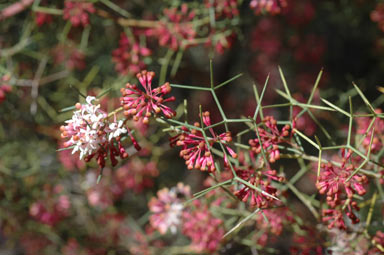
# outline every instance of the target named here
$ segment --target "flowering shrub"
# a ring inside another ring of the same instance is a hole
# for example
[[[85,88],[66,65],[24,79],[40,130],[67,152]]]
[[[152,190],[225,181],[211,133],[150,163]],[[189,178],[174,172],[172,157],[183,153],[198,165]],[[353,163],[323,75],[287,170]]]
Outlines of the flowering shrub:
[[[0,190],[1,232],[5,245],[0,245],[0,254],[79,254],[83,255],[132,254],[384,254],[383,215],[384,211],[383,108],[382,68],[383,64],[383,4],[369,1],[259,0],[146,1],[46,1],[17,0],[0,4]]]

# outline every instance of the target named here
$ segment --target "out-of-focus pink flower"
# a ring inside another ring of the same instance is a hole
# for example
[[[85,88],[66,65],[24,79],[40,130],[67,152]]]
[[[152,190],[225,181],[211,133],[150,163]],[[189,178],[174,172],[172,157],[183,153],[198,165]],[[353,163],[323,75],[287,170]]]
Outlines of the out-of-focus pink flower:
[[[299,26],[308,24],[314,18],[315,14],[315,8],[312,2],[311,1],[303,0],[287,0],[287,5],[283,12],[287,19],[288,23],[289,23],[295,26]]]
[[[103,177],[99,183],[96,183],[98,174],[94,171],[87,172],[86,178],[83,184],[87,197],[89,205],[102,209],[105,209],[113,205],[114,201],[120,197],[123,193],[123,190],[114,182],[110,182],[110,180],[113,180],[110,169],[106,168],[103,172]]]
[[[325,40],[324,38],[314,34],[311,34],[307,35],[301,40],[297,42],[297,45],[295,45],[295,49],[294,56],[297,61],[305,63],[310,63],[315,64],[320,62],[324,55],[326,48]]]
[[[53,20],[52,15],[45,13],[40,12],[36,12],[35,15],[35,23],[40,27],[44,25],[45,24],[51,24]]]
[[[64,195],[60,195],[56,197],[48,197],[48,199],[38,201],[32,204],[29,209],[29,214],[36,220],[44,224],[48,225],[53,226],[63,219],[69,215],[69,211],[71,206],[70,201],[68,196]]]
[[[252,50],[259,52],[266,55],[270,58],[274,58],[278,56],[281,52],[282,46],[280,35],[281,29],[280,24],[275,20],[271,18],[264,18],[259,21],[255,27],[252,32],[251,43],[250,45]]]
[[[253,9],[255,13],[255,14],[259,14],[263,12],[267,12],[273,15],[279,14],[282,10],[284,8],[288,5],[287,4],[286,0],[251,0],[250,5],[251,9]]]
[[[151,55],[151,50],[141,45],[137,42],[134,42],[133,39],[127,37],[125,33],[121,33],[119,43],[119,48],[115,49],[112,53],[112,61],[115,62],[115,67],[116,71],[122,75],[132,74],[137,73],[141,70],[145,68],[146,65],[144,63],[143,58]]]
[[[324,254],[325,246],[323,243],[324,242],[314,227],[308,228],[310,227],[302,227],[304,226],[300,227],[300,235],[298,232],[294,232],[292,243],[292,245],[290,248],[290,255],[307,255],[311,254],[316,255],[322,255]]]
[[[182,183],[178,183],[176,187],[173,187],[170,191],[167,187],[162,189],[157,192],[157,197],[154,197],[149,201],[148,206],[152,214],[150,217],[151,226],[158,230],[161,234],[165,234],[169,229],[174,235],[182,222],[182,215],[184,208],[183,202],[190,197],[190,187],[186,186]]]
[[[194,11],[189,11],[187,4],[182,4],[180,12],[176,7],[168,9],[164,9],[163,13],[164,13],[165,20],[160,20],[158,25],[156,28],[148,30],[147,33],[148,35],[157,37],[158,41],[161,46],[166,46],[174,50],[176,50],[181,46],[185,47],[190,46],[190,42],[195,38],[196,34],[195,28],[191,21],[193,21],[195,15]]]
[[[94,8],[92,3],[80,2],[70,1],[66,0],[64,4],[63,16],[64,20],[70,20],[73,26],[78,27],[76,26],[81,26],[86,27],[89,23],[89,13],[93,13],[95,12],[95,8]]]
[[[371,19],[373,22],[377,22],[380,29],[380,30],[384,31],[384,3],[378,3],[374,11],[372,11],[370,15]]]
[[[226,51],[224,50],[231,48],[232,45],[236,37],[235,33],[232,33],[228,35],[221,34],[219,31],[213,30],[210,33],[208,40],[205,45],[208,47],[209,47],[213,46],[217,53],[222,54]]]
[[[123,191],[127,189],[132,190],[137,193],[141,193],[145,189],[153,187],[154,183],[153,178],[158,176],[159,173],[157,168],[155,162],[151,162],[145,163],[139,159],[134,158],[129,161],[129,162],[117,169],[114,175],[116,183],[120,186]]]
[[[212,253],[216,251],[220,246],[220,242],[224,234],[223,223],[221,219],[214,218],[214,217],[208,209],[208,205],[203,205],[200,200],[195,200],[193,201],[195,208],[191,211],[185,211],[183,214],[184,223],[182,228],[183,230],[183,234],[191,239],[191,248],[197,252],[207,252]]]
[[[164,114],[164,117],[171,118],[175,115],[175,111],[169,107],[163,104],[175,100],[175,97],[163,98],[171,91],[171,87],[168,82],[159,87],[152,89],[152,81],[155,74],[154,72],[149,72],[144,70],[136,75],[145,91],[140,90],[137,86],[129,83],[126,84],[126,88],[122,88],[121,91],[122,95],[121,99],[121,103],[124,108],[124,113],[127,117],[132,116],[135,121],[141,120],[145,124],[149,124],[149,117],[154,114],[156,115],[160,113]]]
[[[63,255],[88,255],[88,254],[79,244],[76,239],[72,238],[70,238],[62,249],[62,251],[61,249]]]
[[[75,69],[80,70],[84,69],[86,65],[85,62],[85,55],[78,49],[73,45],[71,44],[58,44],[52,51],[53,58],[56,65],[65,65],[69,70],[73,70]]]
[[[203,134],[199,131],[195,129],[190,130],[190,129],[186,127],[182,127],[182,133],[175,136],[170,139],[171,146],[181,146],[180,157],[183,157],[186,161],[185,163],[190,170],[195,168],[204,171],[214,172],[216,168],[215,167],[213,157],[210,151],[210,147],[215,143],[218,142],[222,143],[232,158],[236,158],[237,154],[227,145],[232,141],[231,133],[227,132],[217,135],[213,128],[209,128],[210,133],[212,137],[207,138],[209,144],[208,145]],[[210,113],[207,111],[202,114],[202,121],[207,127],[212,125],[210,118]],[[224,163],[227,164],[228,159],[225,152],[224,157]],[[194,125],[196,127],[200,127],[200,125],[197,121]]]
[[[73,171],[77,169],[82,169],[85,167],[85,163],[76,156],[72,154],[70,149],[66,150],[62,150],[57,152],[57,155],[59,160],[66,170],[71,171]],[[60,142],[58,147],[61,148],[63,147],[63,143],[61,142]]]
[[[280,152],[278,148],[278,144],[288,142],[287,137],[291,134],[289,125],[284,126],[281,131],[278,130],[277,123],[273,116],[267,116],[262,120],[267,129],[261,128],[263,127],[258,127],[258,131],[260,138],[250,139],[249,143],[251,147],[251,154],[259,154],[262,149],[266,152],[268,156],[269,162],[273,163],[280,158]]]
[[[32,255],[41,254],[43,250],[49,246],[53,243],[44,236],[36,233],[23,232],[21,237],[20,240],[20,244],[23,249],[25,255]]]

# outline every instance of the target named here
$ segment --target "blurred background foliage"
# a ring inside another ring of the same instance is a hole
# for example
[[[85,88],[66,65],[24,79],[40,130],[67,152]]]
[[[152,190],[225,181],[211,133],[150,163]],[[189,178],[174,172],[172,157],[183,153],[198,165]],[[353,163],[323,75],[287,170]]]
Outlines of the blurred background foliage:
[[[140,245],[146,246],[157,237],[149,237],[145,242],[140,239],[148,214],[147,202],[160,188],[173,186],[179,181],[185,181],[196,191],[201,190],[204,173],[188,171],[176,151],[170,150],[168,138],[155,123],[137,135],[143,149],[136,165],[127,166],[134,172],[134,186],[126,187],[123,193],[115,194],[110,188],[115,171],[107,171],[100,184],[96,188],[97,167],[95,163],[84,164],[73,158],[68,151],[57,152],[61,148],[59,126],[71,116],[71,111],[60,111],[82,100],[80,93],[96,95],[109,90],[102,102],[104,109],[114,109],[119,103],[120,89],[127,81],[136,82],[134,68],[154,70],[159,83],[166,81],[176,84],[208,86],[210,81],[209,60],[213,59],[214,80],[217,85],[243,72],[241,77],[219,91],[218,96],[228,117],[252,115],[256,105],[252,90],[254,82],[261,89],[270,72],[270,86],[264,99],[266,104],[285,102],[272,91],[283,86],[276,66],[281,65],[294,97],[300,100],[308,97],[319,71],[324,67],[324,74],[320,84],[320,95],[331,100],[341,107],[347,107],[347,95],[357,95],[350,82],[355,81],[377,108],[384,98],[376,88],[384,83],[384,33],[379,20],[372,16],[380,1],[364,0],[287,0],[287,6],[274,15],[264,10],[259,13],[250,7],[250,1],[234,0],[238,15],[231,9],[229,13],[215,16],[219,12],[208,4],[216,1],[164,1],[142,0],[127,1],[95,0],[86,2],[93,5],[93,11],[86,11],[89,20],[79,25],[63,17],[67,1],[0,1],[0,84],[2,89],[0,95],[0,213],[3,254],[145,254]],[[177,47],[161,42],[161,35],[151,31],[162,20],[173,20],[162,10],[174,8],[181,12],[184,5],[196,14],[190,19],[197,40],[182,39]],[[173,89],[172,93],[177,99],[173,107],[181,113],[184,98],[188,100],[188,116],[191,121],[197,120],[199,105],[204,109],[210,109],[213,121],[221,120],[210,93]],[[40,203],[59,211],[46,222],[40,222],[31,216],[31,207]],[[333,123],[336,131],[345,139],[345,122],[325,113],[320,119]],[[151,52],[131,53],[133,41]],[[70,253],[68,247],[77,246],[77,242],[83,245],[82,253]],[[143,173],[144,164],[155,163],[156,171]],[[133,54],[138,54],[141,62],[129,66]],[[173,242],[182,246],[188,244],[184,238],[178,237]],[[90,197],[91,192],[97,192],[99,198],[92,204]],[[57,209],[55,203],[70,204],[70,208]],[[276,250],[287,251],[287,244],[281,244]],[[132,41],[124,46],[122,35]],[[8,8],[22,4],[18,12]],[[284,112],[270,110],[277,116],[283,116]],[[222,254],[235,254],[229,248]],[[316,132],[305,128],[309,136]],[[124,51],[132,54],[125,58]],[[240,245],[235,251],[241,253]]]

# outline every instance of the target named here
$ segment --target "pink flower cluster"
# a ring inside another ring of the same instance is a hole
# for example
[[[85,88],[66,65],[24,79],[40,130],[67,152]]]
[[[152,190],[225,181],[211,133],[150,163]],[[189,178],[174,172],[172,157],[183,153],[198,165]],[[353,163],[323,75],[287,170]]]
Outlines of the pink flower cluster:
[[[52,197],[48,197],[48,199],[42,200],[37,201],[30,205],[29,212],[30,216],[32,216],[36,220],[44,224],[52,226],[56,224],[69,215],[69,212],[71,205],[68,195],[59,195]]]
[[[146,163],[141,160],[134,158],[116,170],[114,174],[115,181],[117,185],[123,190],[131,190],[136,193],[140,193],[146,189],[150,188],[154,186],[154,178],[158,176],[159,172],[155,163],[156,162],[150,162]]]
[[[76,26],[81,26],[86,27],[89,23],[89,13],[93,13],[95,12],[95,8],[94,8],[92,3],[80,2],[70,1],[66,0],[64,4],[63,16],[64,20],[68,20],[71,22],[73,26],[78,27]]]
[[[171,118],[177,113],[169,107],[164,105],[164,103],[170,102],[175,100],[175,97],[163,98],[171,91],[171,87],[168,82],[159,87],[152,89],[152,81],[155,74],[154,72],[149,72],[144,70],[136,75],[145,91],[140,90],[136,85],[128,83],[126,84],[126,88],[122,88],[121,91],[122,95],[121,99],[121,103],[124,109],[124,115],[128,117],[133,117],[133,120],[137,121],[141,120],[145,124],[149,124],[149,117],[161,113],[167,118]]]
[[[196,209],[189,211],[185,211],[183,214],[184,223],[182,229],[183,234],[191,239],[191,246],[194,251],[199,252],[204,252],[211,253],[215,251],[219,248],[220,242],[224,234],[223,221],[214,217],[208,209],[208,205],[203,205],[200,200],[194,200],[193,203]]]
[[[280,159],[280,152],[278,148],[278,144],[282,143],[287,142],[286,137],[290,136],[290,125],[285,125],[280,132],[278,129],[277,122],[273,116],[267,116],[262,120],[267,129],[268,127],[268,131],[262,127],[258,127],[258,131],[260,138],[250,139],[249,143],[251,147],[251,154],[259,154],[262,149],[267,153],[270,163],[274,163],[276,160]]]
[[[327,194],[327,203],[330,207],[330,209],[323,209],[323,222],[331,221],[328,227],[331,228],[336,227],[342,229],[347,229],[343,217],[343,211],[346,211],[346,215],[351,219],[352,223],[357,224],[359,220],[352,210],[358,211],[359,209],[356,202],[352,200],[354,194],[363,195],[367,192],[366,191],[363,185],[369,181],[365,175],[358,173],[353,176],[348,182],[346,181],[356,168],[350,161],[353,152],[342,149],[341,153],[342,157],[340,166],[337,166],[331,163],[321,165],[321,171],[316,186],[320,194]]]
[[[255,14],[259,14],[263,12],[264,11],[269,13],[273,15],[278,14],[282,11],[282,9],[286,7],[288,5],[287,4],[286,0],[251,0],[250,5],[251,8],[254,9]]]
[[[48,24],[52,23],[53,20],[52,15],[45,13],[40,12],[36,12],[35,15],[36,15],[35,18],[35,23],[40,27],[44,25],[44,24]]]
[[[283,182],[286,179],[283,177],[278,175],[276,170],[270,170],[262,169],[256,170],[249,166],[249,167],[240,168],[236,168],[235,171],[238,177],[248,182],[257,188],[257,190],[252,187],[246,186],[245,184],[240,187],[240,189],[234,192],[234,195],[238,197],[241,201],[245,202],[249,202],[251,206],[255,206],[259,208],[267,208],[276,200],[272,197],[278,197],[278,190],[272,185],[271,181]]]
[[[176,50],[185,43],[190,42],[195,38],[196,32],[194,26],[192,22],[195,16],[195,12],[188,10],[188,4],[182,4],[180,10],[175,7],[168,9],[164,9],[163,13],[166,18],[165,20],[160,20],[159,25],[155,28],[148,30],[148,35],[154,36],[158,38],[160,46],[166,46],[174,50]]]
[[[204,135],[199,131],[195,129],[190,129],[186,127],[182,127],[182,133],[175,136],[170,139],[171,142],[171,146],[181,146],[180,157],[184,158],[186,164],[189,169],[198,169],[204,171],[214,172],[216,168],[215,167],[213,157],[210,148],[213,144],[218,142],[222,144],[233,158],[237,158],[237,154],[227,145],[232,141],[231,133],[229,132],[221,133],[219,136],[212,128],[208,128],[212,137],[208,137],[205,139]],[[204,124],[208,127],[212,125],[210,118],[210,113],[207,111],[202,114],[202,120]],[[224,156],[224,163],[227,165],[228,159],[225,153]],[[197,121],[194,125],[196,127],[200,127],[200,125]],[[207,143],[206,139],[208,140],[208,145]]]
[[[185,209],[183,203],[186,199],[190,197],[190,187],[185,185],[179,182],[176,187],[175,187],[170,190],[167,188],[160,189],[157,193],[157,197],[154,197],[149,201],[148,206],[152,214],[150,217],[150,223],[152,227],[158,230],[161,234],[165,234],[169,229],[174,235],[182,223],[182,214]]]
[[[112,53],[112,61],[115,62],[115,67],[116,71],[122,75],[132,74],[137,73],[145,67],[143,60],[144,57],[151,55],[151,51],[147,48],[134,41],[134,39],[127,37],[125,33],[121,33],[119,43],[119,48],[115,49]]]

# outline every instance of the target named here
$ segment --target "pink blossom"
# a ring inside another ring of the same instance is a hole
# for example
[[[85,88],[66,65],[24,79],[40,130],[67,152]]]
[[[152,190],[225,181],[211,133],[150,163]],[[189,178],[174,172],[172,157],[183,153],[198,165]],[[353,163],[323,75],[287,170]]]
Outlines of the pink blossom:
[[[139,159],[134,158],[116,170],[114,177],[117,184],[122,190],[132,190],[136,193],[140,193],[144,190],[153,187],[154,183],[154,178],[158,176],[159,172],[156,166],[155,162],[150,162],[146,163]]]
[[[68,196],[64,195],[61,195],[55,198],[50,198],[47,200],[40,200],[31,204],[29,210],[29,214],[36,220],[44,224],[52,226],[56,224],[63,219],[68,216],[71,205]]]
[[[249,166],[250,167],[236,168],[235,171],[238,177],[248,182],[252,185],[259,189],[257,190],[244,184],[241,184],[240,189],[235,191],[234,195],[238,197],[242,201],[247,203],[248,199],[251,206],[255,206],[259,208],[265,208],[269,206],[269,204],[275,200],[272,196],[277,197],[278,191],[271,183],[272,180],[279,182],[284,181],[284,177],[278,176],[276,170],[263,170],[265,169],[255,170]]]
[[[143,58],[151,55],[151,51],[147,48],[134,41],[133,39],[127,37],[125,33],[121,33],[119,43],[119,48],[115,49],[112,53],[112,61],[115,62],[115,68],[117,72],[123,75],[138,73],[141,70],[146,66],[143,61]]]
[[[197,252],[208,252],[211,254],[215,251],[219,249],[220,243],[225,232],[224,233],[223,223],[221,219],[214,218],[214,217],[208,209],[208,205],[203,205],[198,199],[193,201],[195,209],[191,211],[185,211],[183,214],[184,223],[182,229],[183,227],[183,234],[191,239],[191,248]]]
[[[53,20],[52,15],[45,13],[40,12],[36,12],[35,15],[35,23],[40,27],[44,25],[44,24],[48,24],[52,23]]]
[[[207,137],[209,148],[206,139],[203,134],[199,131],[195,129],[191,130],[185,127],[182,127],[182,133],[175,136],[170,139],[171,143],[171,146],[181,146],[180,157],[183,157],[187,166],[190,170],[194,168],[203,171],[215,172],[214,160],[209,147],[210,147],[216,142],[222,143],[228,152],[233,158],[237,158],[237,154],[227,145],[232,141],[231,133],[229,132],[222,133],[218,136],[212,128],[208,128],[212,137]],[[207,126],[211,126],[210,113],[208,112],[204,112],[202,118],[203,123]],[[224,158],[224,162],[227,164],[228,159],[225,153]],[[200,127],[200,124],[196,122],[193,126]]]
[[[93,13],[95,12],[95,8],[94,8],[92,3],[81,2],[69,1],[65,1],[63,13],[63,16],[64,20],[70,20],[73,26],[78,27],[76,26],[81,26],[86,27],[89,23],[89,13]]]
[[[260,153],[262,148],[267,154],[269,158],[269,162],[273,163],[280,158],[280,152],[278,148],[278,144],[283,143],[288,141],[285,138],[289,136],[290,132],[290,125],[285,125],[280,132],[278,129],[277,122],[273,116],[266,116],[263,120],[263,122],[267,129],[261,128],[263,127],[258,127],[258,131],[260,138],[250,139],[249,143],[251,147],[251,155]]]
[[[182,183],[178,183],[176,187],[175,187],[170,190],[167,188],[160,189],[157,193],[157,197],[154,197],[149,201],[148,206],[152,214],[150,217],[151,226],[158,230],[161,234],[165,234],[169,230],[174,234],[182,222],[182,213],[184,209],[183,201],[190,196],[190,187],[186,186]]]
[[[321,165],[321,170],[319,178],[316,186],[318,189],[320,194],[327,194],[327,203],[331,205],[332,204],[339,204],[341,198],[340,196],[345,194],[348,198],[352,198],[354,194],[364,195],[366,192],[364,185],[368,180],[366,176],[357,172],[347,183],[346,181],[351,175],[355,169],[354,165],[348,162],[352,155],[352,152],[347,152],[344,150],[342,150],[342,161],[340,166],[336,166],[331,163]]]
[[[175,7],[168,9],[164,9],[163,13],[164,13],[165,20],[160,20],[158,26],[153,29],[147,31],[148,35],[157,37],[161,46],[166,46],[174,50],[176,50],[185,43],[191,42],[196,36],[196,32],[192,22],[195,16],[194,11],[189,11],[187,4],[182,4],[180,11]]]
[[[152,114],[156,115],[162,113],[166,118],[171,118],[175,115],[175,111],[169,107],[164,105],[164,103],[174,101],[175,97],[163,98],[171,91],[171,87],[168,82],[167,82],[161,86],[154,89],[152,87],[152,80],[156,73],[152,72],[142,71],[136,75],[145,91],[140,90],[137,86],[129,83],[126,84],[126,88],[122,88],[121,91],[122,95],[121,99],[121,103],[124,108],[124,114],[128,117],[132,116],[135,121],[141,120],[144,124],[149,124],[149,118]]]

